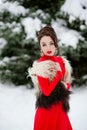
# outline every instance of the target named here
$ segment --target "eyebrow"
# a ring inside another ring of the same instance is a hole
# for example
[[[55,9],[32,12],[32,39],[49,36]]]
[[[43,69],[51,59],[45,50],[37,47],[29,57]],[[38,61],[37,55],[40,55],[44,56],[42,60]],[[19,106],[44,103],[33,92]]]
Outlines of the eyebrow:
[[[49,44],[50,42],[54,43],[54,41],[50,41]],[[40,42],[43,43],[47,43],[45,42]]]
[[[43,43],[47,43],[45,42],[40,42]]]

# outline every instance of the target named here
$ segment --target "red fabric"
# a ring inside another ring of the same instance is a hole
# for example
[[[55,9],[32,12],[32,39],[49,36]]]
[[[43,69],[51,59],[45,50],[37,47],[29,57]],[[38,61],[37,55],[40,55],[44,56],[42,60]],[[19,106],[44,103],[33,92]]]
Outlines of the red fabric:
[[[40,107],[36,109],[35,117],[34,122],[34,130],[72,130],[72,127],[69,120],[67,113],[66,114],[62,107],[62,102],[59,103],[55,105],[51,105],[53,106],[48,109],[42,108]],[[65,72],[65,69],[64,64],[61,57],[57,57],[53,56],[52,57],[44,56],[42,57],[38,60],[40,62],[45,60],[49,60],[47,59],[54,61],[54,62],[58,62],[60,64],[62,71],[63,72],[58,71],[56,76],[53,80],[52,82],[48,82],[50,81],[46,78],[45,78],[38,76],[38,79],[39,83],[42,93],[44,93],[44,95],[49,96],[55,87],[57,83],[61,80]],[[70,87],[68,82],[67,87],[68,88]]]
[[[67,88],[70,89],[71,85],[70,83],[67,83]]]
[[[62,78],[62,72],[58,71],[56,76],[51,83],[50,81],[49,83],[49,79],[47,78],[45,78],[38,76],[38,79],[40,86],[41,89],[43,94],[46,96],[49,96],[57,84],[59,80],[60,81]],[[45,86],[45,87],[44,88],[44,86]]]

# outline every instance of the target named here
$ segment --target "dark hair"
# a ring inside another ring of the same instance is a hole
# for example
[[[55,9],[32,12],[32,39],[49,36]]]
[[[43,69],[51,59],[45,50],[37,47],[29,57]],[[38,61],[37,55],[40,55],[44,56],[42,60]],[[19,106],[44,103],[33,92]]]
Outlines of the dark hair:
[[[39,44],[40,46],[40,41],[43,36],[50,36],[54,42],[55,47],[58,49],[58,40],[56,34],[56,33],[52,27],[48,25],[47,25],[44,27],[39,31],[38,32],[37,36]]]

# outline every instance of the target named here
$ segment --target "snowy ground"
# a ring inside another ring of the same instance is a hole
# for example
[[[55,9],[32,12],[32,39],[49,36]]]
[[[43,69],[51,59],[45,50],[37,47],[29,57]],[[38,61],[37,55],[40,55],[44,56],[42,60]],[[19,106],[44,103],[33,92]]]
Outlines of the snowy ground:
[[[35,109],[35,91],[34,89],[30,90],[23,86],[17,87],[11,86],[13,85],[7,86],[9,85],[4,85],[0,84],[0,130],[32,130],[33,128],[33,121]],[[87,130],[87,101],[86,103],[87,95],[87,87],[83,87],[85,88],[76,88],[72,89],[74,93],[73,94],[71,97],[70,103],[71,105],[71,109],[69,113],[69,116],[74,130]]]

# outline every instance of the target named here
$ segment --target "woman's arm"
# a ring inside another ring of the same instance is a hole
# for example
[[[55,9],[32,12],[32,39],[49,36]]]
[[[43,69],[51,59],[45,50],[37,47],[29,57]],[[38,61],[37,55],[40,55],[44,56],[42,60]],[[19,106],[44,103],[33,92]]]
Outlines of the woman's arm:
[[[67,89],[70,90],[71,86],[71,84],[69,83],[67,83]]]
[[[50,82],[48,78],[44,78],[40,76],[38,76],[38,80],[40,87],[40,88],[42,92],[45,96],[49,96],[53,90],[56,86],[58,82],[62,79],[62,75],[63,76],[61,71],[58,71],[56,77]]]
[[[69,82],[67,83],[62,80],[60,81],[64,84],[65,88],[69,90],[71,86],[71,84]]]

